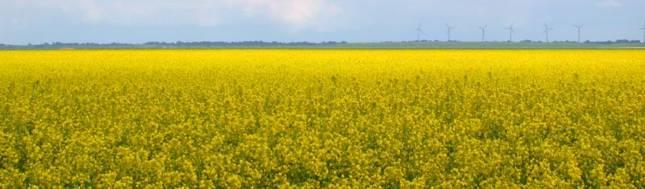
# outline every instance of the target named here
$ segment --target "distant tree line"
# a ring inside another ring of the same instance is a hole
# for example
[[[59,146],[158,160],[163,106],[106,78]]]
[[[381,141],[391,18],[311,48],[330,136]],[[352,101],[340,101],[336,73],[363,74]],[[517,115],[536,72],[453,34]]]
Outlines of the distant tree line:
[[[417,42],[430,43],[444,43],[448,42],[455,43],[508,43],[508,41],[492,41],[480,42],[478,41],[474,42],[470,41],[450,40],[449,41],[443,40],[416,40],[412,41],[392,41],[376,42],[379,43],[405,43],[405,42],[409,43],[414,42],[419,43]],[[604,41],[589,41],[591,40],[582,41],[582,43],[591,44],[637,44],[642,42],[639,40],[634,40],[620,39],[618,40],[613,40],[615,41],[610,40]],[[546,42],[538,40],[522,40],[518,42],[510,42],[512,43],[548,43]],[[558,41],[557,40],[548,42],[549,43],[577,43],[576,41],[566,40],[562,41]]]
[[[332,46],[346,44],[349,42],[343,41],[306,42],[308,41],[296,42],[280,42],[274,41],[270,42],[260,41],[249,41],[231,42],[209,41],[188,42],[179,41],[175,42],[149,42],[137,44],[138,43],[69,43],[57,42],[37,44],[17,45],[0,44],[0,48],[14,48],[37,49],[50,49],[73,48],[107,48],[105,49],[114,48],[223,48],[246,47],[297,47],[320,46]]]
[[[143,49],[148,48],[156,49],[171,48],[372,48],[386,48],[390,47],[399,48],[404,48],[411,44],[420,45],[422,46],[410,46],[413,47],[433,47],[442,48],[444,44],[447,47],[457,47],[465,45],[480,44],[484,45],[489,44],[493,45],[512,44],[521,44],[539,46],[559,45],[576,47],[585,46],[621,45],[622,44],[631,46],[640,45],[641,40],[633,40],[621,39],[612,41],[585,41],[581,43],[574,41],[553,41],[548,43],[541,41],[524,40],[517,42],[495,41],[497,42],[471,42],[451,40],[451,41],[426,40],[410,41],[391,41],[358,43],[351,43],[344,41],[334,41],[314,42],[300,41],[302,42],[252,41],[229,42],[217,41],[208,41],[186,42],[182,41],[170,42],[123,43],[70,43],[56,42],[37,44],[18,45],[0,44],[0,49],[118,49],[139,48]]]
[[[301,42],[280,42],[274,41],[270,42],[260,41],[252,41],[230,42],[219,42],[215,41],[215,42],[210,41],[188,42],[179,41],[175,42],[148,42],[143,45],[156,45],[161,46],[165,45],[174,46],[261,46],[286,45],[293,46],[291,45],[300,46],[323,45],[329,45],[344,44],[348,43],[344,41],[336,42],[338,41],[331,41],[319,42],[319,43],[303,41]]]
[[[602,41],[593,41],[587,40],[582,42],[582,43],[591,44],[626,44],[635,43],[637,44],[642,42],[640,40],[636,40],[618,39],[620,40],[610,41],[612,40]],[[549,43],[578,43],[575,41],[566,40],[564,41],[553,41]],[[537,41],[525,40],[520,41],[523,43],[543,43],[543,41]]]

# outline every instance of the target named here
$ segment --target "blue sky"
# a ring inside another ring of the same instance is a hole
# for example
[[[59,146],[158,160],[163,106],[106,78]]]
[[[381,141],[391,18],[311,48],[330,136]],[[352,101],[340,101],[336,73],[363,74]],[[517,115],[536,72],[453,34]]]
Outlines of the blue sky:
[[[492,40],[507,40],[508,33],[503,28],[512,24],[516,27],[515,39],[544,40],[543,25],[548,24],[554,28],[551,34],[553,40],[575,40],[576,34],[572,24],[584,24],[582,40],[642,39],[641,28],[645,21],[645,0],[387,0],[191,0],[0,0],[0,43],[16,44],[37,43],[58,41],[65,42],[101,42],[190,41],[231,41],[254,40],[277,41],[313,41],[342,40],[355,42],[412,40],[416,38],[416,28],[421,22],[424,32],[423,39],[442,40],[447,39],[445,25],[450,24],[455,26],[452,39],[471,41],[480,40],[480,34],[477,26],[488,24],[487,39]]]

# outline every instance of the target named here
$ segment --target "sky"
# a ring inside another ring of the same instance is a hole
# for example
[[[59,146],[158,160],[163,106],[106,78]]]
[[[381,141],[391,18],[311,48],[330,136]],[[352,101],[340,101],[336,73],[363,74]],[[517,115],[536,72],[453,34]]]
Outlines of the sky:
[[[514,39],[519,40],[544,40],[544,25],[547,24],[554,29],[550,32],[551,40],[576,40],[576,30],[572,25],[583,25],[582,40],[642,39],[643,33],[640,29],[645,23],[645,0],[0,0],[0,43],[15,44],[54,42],[138,43],[150,41],[244,41],[255,40],[288,42],[297,41],[339,41],[362,42],[415,40],[419,25],[423,31],[422,40],[447,40],[447,24],[453,26],[452,39],[466,41],[480,41],[481,35],[478,26],[487,25],[487,40],[508,40],[508,32],[504,28],[513,25],[515,29]]]

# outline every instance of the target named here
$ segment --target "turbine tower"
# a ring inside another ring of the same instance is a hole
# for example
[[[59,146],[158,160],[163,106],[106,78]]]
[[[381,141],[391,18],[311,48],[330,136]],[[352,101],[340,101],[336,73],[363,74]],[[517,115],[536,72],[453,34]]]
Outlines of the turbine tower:
[[[549,32],[554,29],[550,27],[546,24],[544,26],[544,31],[546,39],[546,43],[549,43],[550,42],[549,37]]]
[[[642,43],[644,43],[645,45],[645,22],[640,29],[643,30],[643,38]]]
[[[419,24],[416,30],[417,33],[416,40],[418,42],[420,41],[422,36],[424,33],[422,28],[422,24]]]
[[[512,42],[513,40],[513,36],[515,29],[514,31],[514,26],[512,25],[508,26],[510,27],[504,28],[509,31],[509,38],[508,42]]]
[[[583,25],[573,25],[573,28],[574,26],[577,30],[577,42],[580,43],[581,43],[581,31],[583,27]]]
[[[450,25],[446,24],[447,32],[448,42],[452,41],[451,40],[451,33],[454,29],[454,27]]]
[[[485,42],[486,41],[485,38],[486,33],[487,25],[483,25],[485,26],[480,26],[479,28],[481,31],[481,42]]]

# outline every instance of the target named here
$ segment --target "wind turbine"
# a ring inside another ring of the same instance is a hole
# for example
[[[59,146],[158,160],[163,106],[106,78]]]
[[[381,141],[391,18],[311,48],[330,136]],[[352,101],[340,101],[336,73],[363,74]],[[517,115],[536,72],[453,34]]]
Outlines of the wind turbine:
[[[573,25],[573,28],[574,26],[577,30],[577,42],[580,43],[581,43],[581,31],[583,27],[583,25]]]
[[[643,39],[642,43],[645,43],[645,22],[642,27],[642,28],[639,29],[643,30]]]
[[[452,41],[451,40],[451,33],[453,29],[454,31],[454,27],[450,25],[446,24],[447,32],[448,42]]]
[[[554,29],[550,27],[546,24],[544,26],[544,31],[546,39],[547,44],[548,43],[550,42],[549,39],[549,32]]]
[[[485,37],[487,26],[488,25],[483,25],[485,26],[480,26],[479,28],[481,31],[481,41],[484,42],[485,42]]]
[[[418,42],[420,41],[422,36],[424,33],[422,28],[422,24],[419,24],[416,30],[417,34],[417,36],[416,41]]]
[[[509,27],[505,28],[505,29],[509,31],[509,38],[508,42],[512,42],[513,40],[513,34],[515,30],[514,31],[514,27],[512,23]]]

